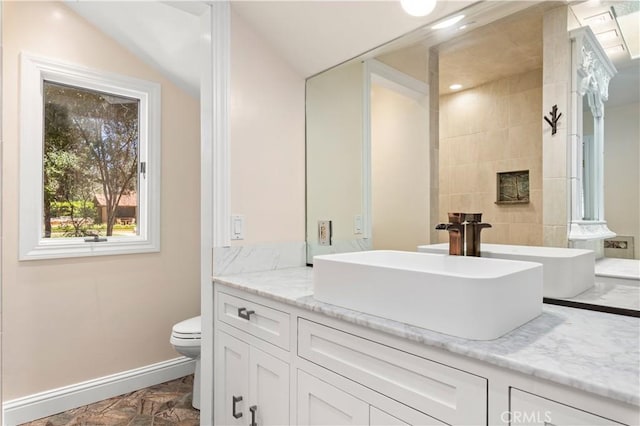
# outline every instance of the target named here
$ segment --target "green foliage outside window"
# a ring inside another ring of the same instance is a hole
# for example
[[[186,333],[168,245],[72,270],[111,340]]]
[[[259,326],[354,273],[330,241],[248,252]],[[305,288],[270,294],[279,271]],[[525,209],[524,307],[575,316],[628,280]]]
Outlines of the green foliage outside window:
[[[109,236],[113,235],[120,200],[125,195],[137,191],[137,184],[139,132],[138,100],[45,81],[44,86],[44,198],[44,237],[78,237],[98,233]],[[98,226],[98,207],[94,202],[97,194],[103,194],[106,214],[103,219],[104,227]]]

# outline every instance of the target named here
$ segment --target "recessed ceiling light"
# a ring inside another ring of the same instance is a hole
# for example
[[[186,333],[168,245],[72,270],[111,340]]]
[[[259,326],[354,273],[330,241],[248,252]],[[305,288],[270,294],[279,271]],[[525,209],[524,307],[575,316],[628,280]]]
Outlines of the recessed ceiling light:
[[[454,90],[459,90],[463,87],[461,86],[463,85],[455,83],[457,84],[453,84],[449,86],[449,89]]]
[[[465,16],[466,15],[457,15],[457,16],[450,18],[439,23],[431,27],[431,28],[436,30],[445,28],[450,27],[461,21]]]
[[[420,17],[428,15],[432,12],[436,5],[436,0],[400,0],[401,6],[405,12],[412,16]]]

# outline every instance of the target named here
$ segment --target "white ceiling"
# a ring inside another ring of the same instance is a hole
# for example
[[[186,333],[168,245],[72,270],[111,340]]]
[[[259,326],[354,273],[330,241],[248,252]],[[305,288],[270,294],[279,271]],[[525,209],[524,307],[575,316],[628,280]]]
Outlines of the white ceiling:
[[[405,59],[388,64],[416,78],[421,78],[412,68],[412,62],[407,60],[407,56],[415,57],[421,55],[426,57],[428,48],[435,46],[439,53],[439,65],[440,69],[439,90],[442,95],[453,92],[449,87],[453,83],[461,84],[466,90],[494,80],[536,69],[542,67],[543,14],[547,10],[562,4],[561,2],[545,1],[499,19],[487,23],[482,13],[473,17],[476,22],[473,28],[457,34],[453,34],[447,39],[434,42],[429,35],[425,35],[423,40],[408,47],[389,52],[379,58],[384,62],[391,54]],[[640,59],[632,60],[628,52],[624,50],[623,54],[612,54],[611,57],[619,72],[612,80],[609,87],[610,97],[608,106],[640,102]],[[632,2],[626,1],[592,1],[572,6],[577,19],[588,26],[587,18],[603,12]],[[619,31],[627,42],[637,36],[640,23],[640,16],[637,11],[630,13],[628,7],[626,17],[635,15],[635,25],[630,25]],[[608,28],[595,26],[594,31],[597,35]],[[620,19],[620,14],[614,12],[612,16]],[[605,47],[615,44],[615,40],[608,43]],[[614,19],[611,23],[617,28],[617,23]]]
[[[440,57],[440,69],[439,90],[442,95],[453,91],[449,88],[453,83],[461,84],[463,88],[470,88],[510,76],[542,68],[542,47],[543,13],[550,7],[558,7],[554,2],[546,2],[531,7],[525,10],[490,23],[441,44],[437,47]]]
[[[411,17],[402,10],[399,1],[380,0],[368,1],[332,1],[305,0],[301,1],[233,1],[232,10],[248,23],[254,31],[262,37],[303,77],[308,77],[362,54],[378,46],[461,9],[476,2],[459,0],[440,0],[434,10],[429,16],[420,18]]]
[[[327,1],[311,0],[285,1],[258,0],[254,1],[237,0],[232,2],[233,13],[242,19],[303,77],[308,77],[372,50],[390,40],[396,39],[392,46],[406,46],[409,39],[414,46],[419,37],[430,38],[429,43],[442,43],[443,39],[434,40],[427,30],[415,30],[474,4],[492,4],[495,10],[497,2],[480,2],[465,0],[440,0],[432,14],[422,18],[412,17],[403,12],[397,0],[356,0]],[[199,16],[207,7],[202,1],[122,1],[66,0],[66,4],[86,19],[151,65],[157,68],[178,85],[197,98],[199,91]],[[484,49],[497,55],[494,59],[484,58],[482,63],[487,66],[504,62],[505,57],[522,66],[535,67],[539,60],[539,49],[530,40],[541,38],[540,7],[533,7],[534,18],[525,18],[519,23],[507,18],[471,32],[455,41],[448,42],[441,47],[443,55],[467,56],[477,50],[483,42],[489,47],[494,43],[511,43],[511,49],[507,55],[505,46]],[[500,2],[500,9],[517,8],[521,9],[536,2],[516,1]],[[593,0],[579,4],[578,10],[589,10]],[[624,81],[633,80],[636,67],[631,69]],[[504,30],[511,34],[508,38],[502,37]],[[512,55],[525,55],[519,60]],[[630,2],[617,1],[613,3],[621,4]],[[445,56],[444,65],[450,60]],[[534,57],[526,59],[527,53]]]
[[[305,78],[359,55],[375,47],[473,3],[468,0],[440,0],[433,13],[427,17],[421,18],[412,17],[403,12],[398,1],[382,0],[355,1],[351,0],[333,1],[304,0],[298,1],[273,1],[267,0],[249,1],[232,1],[232,10],[273,47],[289,65]],[[178,85],[193,95],[198,96],[199,78],[197,63],[199,44],[199,16],[206,7],[205,2],[194,1],[124,1],[65,0],[69,7],[151,65],[161,70]]]
[[[631,60],[640,57],[640,0],[590,0],[573,4],[571,8],[581,26],[590,26],[602,46],[614,64],[623,66]],[[608,35],[610,37],[602,37]]]
[[[122,1],[117,2],[105,1],[74,1],[66,0],[65,4],[113,39],[124,46],[141,59],[161,72],[175,84],[195,97],[199,97],[200,75],[198,63],[200,42],[199,17],[197,16],[205,5],[199,2]]]

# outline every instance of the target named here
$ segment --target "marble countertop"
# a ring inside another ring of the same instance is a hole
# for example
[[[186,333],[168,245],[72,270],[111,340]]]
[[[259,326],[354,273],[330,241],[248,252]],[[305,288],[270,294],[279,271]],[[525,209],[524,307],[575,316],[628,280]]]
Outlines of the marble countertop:
[[[602,258],[595,261],[595,270],[596,276],[612,277],[640,281],[640,260],[632,259]]]
[[[499,366],[635,405],[640,405],[640,319],[598,312],[543,304],[543,313],[535,319],[497,339],[489,341],[475,341],[455,337],[320,302],[313,298],[313,268],[300,267],[296,268],[213,277],[216,282],[254,294],[411,340],[490,363]]]

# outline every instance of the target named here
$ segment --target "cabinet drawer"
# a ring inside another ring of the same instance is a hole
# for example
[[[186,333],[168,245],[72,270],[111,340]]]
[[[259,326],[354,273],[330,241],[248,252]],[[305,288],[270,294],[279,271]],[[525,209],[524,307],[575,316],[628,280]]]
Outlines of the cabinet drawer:
[[[514,388],[510,388],[510,411],[509,415],[510,425],[516,425],[520,426],[527,425],[544,426],[548,425],[561,426],[571,426],[575,425],[588,426],[605,426],[622,425],[622,424],[594,414],[548,399]]]
[[[331,328],[300,318],[298,325],[298,355],[301,357],[351,379],[443,422],[454,425],[467,424],[486,424],[487,414],[487,380],[481,377],[392,348],[342,331]]]
[[[289,340],[290,331],[289,314],[266,306],[220,292],[217,292],[217,319],[221,321],[284,349],[289,350],[290,341]]]

